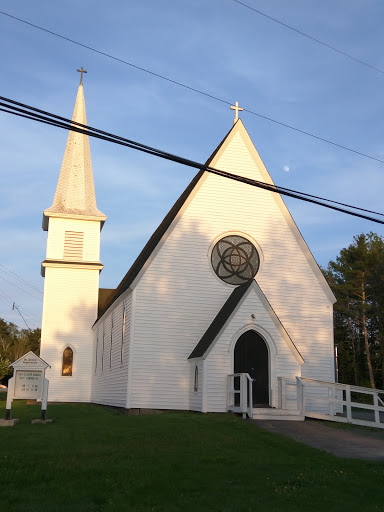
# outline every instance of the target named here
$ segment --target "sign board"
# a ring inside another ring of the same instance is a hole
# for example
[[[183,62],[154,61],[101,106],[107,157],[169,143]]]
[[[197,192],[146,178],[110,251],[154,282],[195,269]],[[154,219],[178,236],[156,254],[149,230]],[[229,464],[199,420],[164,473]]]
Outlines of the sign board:
[[[41,416],[42,420],[46,420],[46,412],[48,396],[48,381],[45,377],[45,371],[47,367],[51,367],[47,363],[31,351],[10,365],[14,368],[14,376],[8,382],[8,390],[6,408],[6,420],[11,419],[11,406],[13,399],[34,399],[42,402]]]
[[[16,370],[15,378],[14,399],[33,399],[40,400],[42,399],[43,383],[43,373],[41,370],[31,371]]]

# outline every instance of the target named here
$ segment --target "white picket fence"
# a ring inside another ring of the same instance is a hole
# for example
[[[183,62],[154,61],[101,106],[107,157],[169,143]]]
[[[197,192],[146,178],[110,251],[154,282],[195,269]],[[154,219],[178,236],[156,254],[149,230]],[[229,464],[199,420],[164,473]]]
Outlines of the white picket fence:
[[[297,409],[307,417],[351,424],[374,427],[384,429],[384,390],[368,388],[338,383],[334,383],[298,377],[294,380],[281,377],[278,382],[279,408],[289,408],[289,404],[295,402]]]
[[[296,410],[306,417],[365,426],[372,426],[377,428],[384,429],[384,390],[367,388],[345,384],[328,382],[300,377],[293,379],[278,377],[278,408],[284,410]],[[237,373],[228,375],[228,410],[241,414],[245,417],[252,418],[253,411],[252,400],[252,380],[248,373]]]

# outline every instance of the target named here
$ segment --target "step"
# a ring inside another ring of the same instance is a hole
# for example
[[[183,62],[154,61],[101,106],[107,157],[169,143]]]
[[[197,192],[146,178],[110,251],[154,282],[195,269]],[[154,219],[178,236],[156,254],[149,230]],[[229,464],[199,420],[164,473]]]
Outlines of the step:
[[[253,419],[264,420],[274,420],[297,421],[304,421],[305,417],[304,415],[300,414],[300,411],[291,409],[264,408],[263,408],[253,408]]]

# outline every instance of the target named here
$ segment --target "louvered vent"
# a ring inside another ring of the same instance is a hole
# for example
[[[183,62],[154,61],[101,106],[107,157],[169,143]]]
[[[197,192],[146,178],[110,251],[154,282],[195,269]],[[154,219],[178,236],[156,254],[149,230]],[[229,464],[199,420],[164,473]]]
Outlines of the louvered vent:
[[[64,252],[64,259],[71,260],[81,260],[83,257],[83,250],[84,232],[65,231]]]

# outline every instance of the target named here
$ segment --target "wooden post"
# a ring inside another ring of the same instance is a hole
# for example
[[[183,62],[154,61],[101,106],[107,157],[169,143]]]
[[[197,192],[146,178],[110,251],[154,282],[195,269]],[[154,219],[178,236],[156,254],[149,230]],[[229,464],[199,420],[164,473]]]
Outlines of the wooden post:
[[[281,409],[282,409],[282,377],[278,377],[278,408]]]
[[[8,382],[7,397],[6,404],[6,408],[5,419],[7,420],[11,420],[11,409],[14,396],[14,392],[15,376],[13,376]]]
[[[297,400],[297,408],[300,412],[301,415],[305,414],[304,407],[304,387],[302,382],[297,376],[296,378]]]
[[[333,387],[329,387],[328,390],[330,402],[329,400],[329,413],[331,416],[335,416],[336,413],[335,408],[335,401],[334,403],[335,395],[335,388]]]
[[[44,376],[43,381],[43,390],[41,406],[41,420],[46,422],[47,418],[47,409],[48,391],[49,381]]]
[[[347,421],[348,423],[352,423],[352,419],[351,394],[351,390],[350,385],[346,385],[346,398],[347,416]]]
[[[375,423],[376,425],[380,425],[380,413],[378,409],[379,404],[378,399],[378,394],[376,393],[373,394],[374,403],[374,407],[375,407],[374,411],[375,419]]]
[[[244,420],[246,418],[247,406],[247,381],[246,376],[243,372],[241,375],[240,386],[241,394],[240,392],[241,400],[241,404],[242,416]]]

